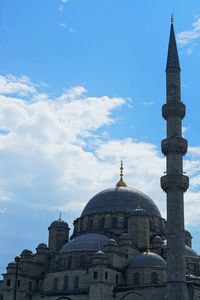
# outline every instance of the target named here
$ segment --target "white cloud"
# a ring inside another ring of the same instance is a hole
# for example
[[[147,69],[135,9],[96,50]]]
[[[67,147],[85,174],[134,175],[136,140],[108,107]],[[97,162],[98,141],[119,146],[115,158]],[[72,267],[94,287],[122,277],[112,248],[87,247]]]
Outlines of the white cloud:
[[[63,11],[65,5],[71,1],[68,0],[60,0],[60,5],[58,9],[60,10],[58,11]]]
[[[200,38],[200,17],[199,17],[192,23],[192,27],[194,27],[190,30],[183,31],[177,34],[177,42],[178,42],[180,46],[187,46],[193,43],[199,38]],[[189,47],[188,50],[188,54],[191,54],[192,50],[192,47]]]
[[[14,94],[16,93],[22,96],[24,96],[35,93],[36,91],[35,87],[34,86],[31,82],[29,78],[26,76],[16,77],[12,75],[8,75],[6,76],[0,76],[0,93],[3,94]]]
[[[136,188],[148,194],[156,202],[165,217],[165,196],[160,187],[160,176],[165,172],[165,158],[161,156],[159,151],[155,145],[139,141],[129,138],[121,140],[112,140],[106,132],[104,127],[116,122],[113,116],[113,111],[128,103],[122,98],[111,98],[107,96],[95,97],[88,96],[86,89],[82,86],[72,87],[53,100],[47,93],[40,93],[35,90],[33,94],[28,92],[25,99],[20,98],[21,88],[15,97],[6,96],[7,86],[3,90],[4,95],[0,96],[0,127],[8,133],[0,136],[0,177],[3,181],[2,189],[0,184],[0,195],[1,201],[6,201],[6,198],[25,207],[34,207],[38,209],[62,210],[78,214],[90,198],[97,192],[105,188],[114,186],[119,178],[119,162],[123,158],[125,170],[125,180],[128,185]],[[198,211],[194,208],[200,195],[199,191],[200,177],[200,147],[191,147],[186,158],[184,169],[191,178],[191,189],[186,195],[186,220],[189,224],[191,215],[198,221]],[[36,86],[29,81],[29,86]],[[19,82],[15,79],[17,87]]]

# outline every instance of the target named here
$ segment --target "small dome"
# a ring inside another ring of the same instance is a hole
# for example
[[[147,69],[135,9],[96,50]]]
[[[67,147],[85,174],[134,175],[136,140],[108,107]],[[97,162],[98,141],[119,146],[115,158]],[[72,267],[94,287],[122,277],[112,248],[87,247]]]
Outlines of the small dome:
[[[11,262],[7,265],[7,269],[10,268],[16,268],[16,263],[15,262]]]
[[[106,242],[106,246],[118,246],[118,242],[117,244],[116,240],[112,239],[110,239]]]
[[[155,236],[152,240],[153,245],[155,243],[163,243],[163,241],[161,237],[159,236]]]
[[[166,262],[165,261],[162,257],[157,254],[150,252],[144,252],[132,258],[129,264],[129,267],[164,267],[166,266]]]
[[[84,234],[77,237],[76,237],[66,244],[63,247],[60,251],[60,253],[66,252],[77,251],[95,251],[95,252],[103,249],[104,245],[109,241],[109,238],[106,236],[100,234],[96,234],[90,233],[88,234]]]
[[[68,228],[69,227],[67,222],[63,221],[62,219],[58,219],[58,220],[53,221],[50,226],[51,227],[67,227]]]
[[[185,256],[188,257],[194,257],[198,258],[198,254],[191,248],[189,246],[185,245]]]
[[[47,249],[48,248],[46,244],[44,243],[40,243],[37,247],[36,249]]]
[[[199,258],[198,254],[191,248],[187,245],[185,245],[185,256],[188,257],[192,257]],[[167,248],[167,241],[166,240],[162,243],[164,243],[164,248]]]
[[[120,235],[120,239],[124,239],[129,240],[131,239],[128,233],[123,233]]]
[[[34,253],[30,250],[26,249],[24,249],[20,255],[21,256],[29,256],[33,254]]]
[[[187,230],[185,230],[185,236],[192,238],[190,237],[192,237],[190,232]]]
[[[100,250],[96,252],[93,257],[98,258],[107,258],[106,254],[104,253],[106,252],[104,252]]]
[[[149,216],[155,216],[162,217],[156,205],[150,197],[143,193],[135,189],[129,187],[121,186],[115,188],[107,189],[97,194],[88,202],[83,211],[81,217],[98,213],[125,213],[130,214],[134,212],[138,208],[145,210],[145,214]]]

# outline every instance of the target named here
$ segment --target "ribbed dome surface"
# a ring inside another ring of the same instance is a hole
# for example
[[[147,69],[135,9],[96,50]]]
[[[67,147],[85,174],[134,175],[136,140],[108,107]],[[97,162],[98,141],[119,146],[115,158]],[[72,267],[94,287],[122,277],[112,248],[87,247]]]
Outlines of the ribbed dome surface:
[[[189,246],[185,245],[185,256],[188,257],[194,257],[198,258],[198,254],[191,248]]]
[[[120,187],[118,188],[113,188],[104,190],[96,195],[88,202],[83,211],[81,216],[91,215],[97,213],[103,213],[107,212],[112,213],[118,212],[127,213],[133,213],[138,206],[146,212],[146,215],[162,217],[157,207],[151,198],[145,194],[135,189],[127,187]]]
[[[109,241],[109,238],[106,236],[99,234],[95,234],[91,233],[89,234],[84,234],[77,237],[71,240],[71,241],[64,245],[60,252],[63,253],[63,252],[80,251],[95,251],[95,252],[103,249],[104,245]]]
[[[166,262],[165,261],[162,257],[157,254],[150,252],[145,252],[136,256],[130,261],[129,266],[130,267],[144,267],[148,266],[155,267],[164,267],[166,266]]]

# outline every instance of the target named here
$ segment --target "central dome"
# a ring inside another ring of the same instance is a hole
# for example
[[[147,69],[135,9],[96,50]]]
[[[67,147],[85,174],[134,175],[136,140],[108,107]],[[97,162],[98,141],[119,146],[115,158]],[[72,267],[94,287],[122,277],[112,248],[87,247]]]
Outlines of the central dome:
[[[161,215],[158,208],[151,198],[145,194],[135,189],[122,186],[124,187],[118,187],[104,190],[96,195],[88,202],[83,211],[81,217],[98,213],[114,213],[118,212],[130,214],[134,212],[134,210],[140,208],[144,210],[148,216],[156,216],[161,217]]]

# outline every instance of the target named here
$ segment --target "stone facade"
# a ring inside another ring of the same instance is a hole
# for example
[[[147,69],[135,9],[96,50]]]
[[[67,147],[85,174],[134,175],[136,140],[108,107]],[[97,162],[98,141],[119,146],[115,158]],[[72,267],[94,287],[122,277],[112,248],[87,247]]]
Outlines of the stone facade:
[[[167,174],[161,178],[161,186],[167,192],[168,210],[168,220],[163,219],[155,203],[145,194],[127,186],[123,179],[123,166],[121,165],[120,179],[115,188],[105,190],[97,194],[88,202],[81,215],[74,222],[74,230],[69,240],[69,225],[60,218],[52,223],[48,228],[49,232],[48,245],[43,243],[38,245],[35,252],[26,249],[7,266],[7,271],[0,282],[0,300],[40,300],[44,299],[53,300],[143,300],[183,299],[196,300],[200,298],[200,259],[198,255],[192,248],[192,237],[190,233],[184,230],[183,205],[183,194],[188,186],[188,178],[182,174],[182,157],[187,149],[187,141],[181,137],[181,121],[185,114],[185,105],[180,102],[180,86],[179,65],[173,66],[176,70],[172,72],[167,72],[167,104],[163,104],[163,116],[167,121],[167,137],[162,143],[162,151],[167,157]],[[172,59],[171,63],[174,63],[172,52],[176,49],[173,44],[169,48],[168,58]],[[170,43],[175,42],[172,23]],[[169,59],[166,67],[169,68]]]

